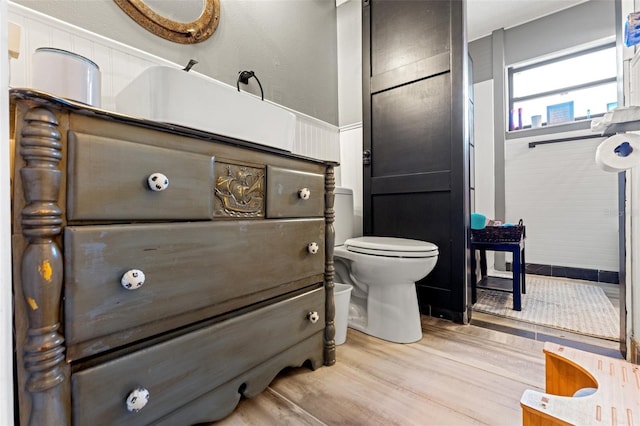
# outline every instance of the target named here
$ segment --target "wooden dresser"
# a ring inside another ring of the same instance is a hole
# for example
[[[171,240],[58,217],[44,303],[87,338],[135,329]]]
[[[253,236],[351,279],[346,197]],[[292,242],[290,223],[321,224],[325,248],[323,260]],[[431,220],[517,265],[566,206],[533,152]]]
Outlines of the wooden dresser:
[[[270,148],[191,129],[118,115],[22,88],[11,90],[12,132],[15,150],[12,186],[13,278],[15,317],[16,396],[19,404],[19,425],[186,425],[217,420],[233,411],[242,395],[249,398],[261,392],[284,367],[306,364],[313,369],[335,363],[333,283],[333,219],[334,163],[304,158]]]

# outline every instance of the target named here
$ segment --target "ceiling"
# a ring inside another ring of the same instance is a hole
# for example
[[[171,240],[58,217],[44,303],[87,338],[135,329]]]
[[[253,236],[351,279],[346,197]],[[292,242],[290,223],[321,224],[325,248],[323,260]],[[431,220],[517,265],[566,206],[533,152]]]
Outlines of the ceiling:
[[[577,4],[585,2],[587,0],[467,0],[467,22],[468,40],[471,41],[491,34],[493,30],[503,28],[507,29],[539,18],[573,6]]]

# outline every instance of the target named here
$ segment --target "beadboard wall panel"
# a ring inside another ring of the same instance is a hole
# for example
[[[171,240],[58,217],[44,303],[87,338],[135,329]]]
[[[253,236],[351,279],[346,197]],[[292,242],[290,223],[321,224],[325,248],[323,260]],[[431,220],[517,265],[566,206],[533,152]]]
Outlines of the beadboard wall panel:
[[[505,178],[506,182],[506,219],[512,223],[522,218],[527,227],[526,262],[532,263],[611,271],[618,271],[618,209],[617,174],[604,172],[595,164],[595,150],[603,138],[595,138],[528,147],[528,143],[535,140],[531,138],[509,139],[506,144]]]
[[[11,73],[10,86],[15,87],[29,87],[31,82],[32,68],[32,55],[38,47],[54,47],[74,52],[90,59],[100,66],[102,81],[101,87],[102,97],[102,108],[109,110],[115,110],[115,96],[121,90],[136,76],[150,66],[159,65],[178,66],[171,62],[111,40],[13,3],[9,3],[9,20],[21,26],[21,50],[20,57],[16,60],[11,61]]]
[[[22,26],[20,58],[11,61],[11,70],[10,87],[29,87],[31,80],[31,57],[37,47],[54,47],[74,52],[90,59],[100,66],[102,78],[102,108],[115,111],[115,97],[125,86],[145,69],[154,65],[183,66],[104,37],[67,23],[13,3],[9,3],[9,21]],[[285,108],[297,115],[297,129],[293,152],[308,157],[336,161],[340,159],[339,131],[338,127],[298,112]]]
[[[292,152],[312,158],[317,158],[325,160],[336,161],[340,161],[340,143],[339,128],[333,125],[295,111],[289,110],[297,115],[296,134]]]

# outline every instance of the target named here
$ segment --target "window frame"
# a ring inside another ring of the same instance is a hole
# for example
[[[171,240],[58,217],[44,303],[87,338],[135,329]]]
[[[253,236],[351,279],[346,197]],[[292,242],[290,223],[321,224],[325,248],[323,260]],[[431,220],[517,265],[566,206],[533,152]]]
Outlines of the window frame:
[[[554,63],[560,62],[565,60],[603,50],[616,47],[616,42],[615,41],[569,53],[552,58],[520,66],[507,66],[507,93],[508,97],[507,124],[509,121],[509,115],[514,109],[514,103],[563,93],[617,82],[617,76],[593,81],[571,86],[567,86],[557,89],[514,98],[513,94],[514,90],[513,81],[513,76],[515,73],[537,68]],[[605,115],[602,113],[600,114],[594,114],[589,117],[576,117],[573,122]],[[507,128],[508,132],[513,130]],[[532,128],[528,126],[525,128]],[[549,126],[548,123],[545,127]]]

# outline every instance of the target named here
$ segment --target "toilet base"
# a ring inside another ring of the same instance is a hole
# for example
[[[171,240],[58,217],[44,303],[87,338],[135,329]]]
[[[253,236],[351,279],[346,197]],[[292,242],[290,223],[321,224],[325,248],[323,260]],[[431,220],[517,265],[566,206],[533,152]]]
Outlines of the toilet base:
[[[395,343],[413,343],[422,340],[422,332],[420,315],[414,282],[400,285],[374,287],[370,287],[365,307],[362,298],[352,298],[348,326],[371,336]]]
[[[419,333],[414,332],[413,336],[406,335],[406,338],[400,339],[396,336],[386,336],[371,332],[368,328],[356,322],[351,322],[348,323],[348,327],[366,334],[389,342],[406,344],[413,343],[420,341],[423,337],[421,329]]]

